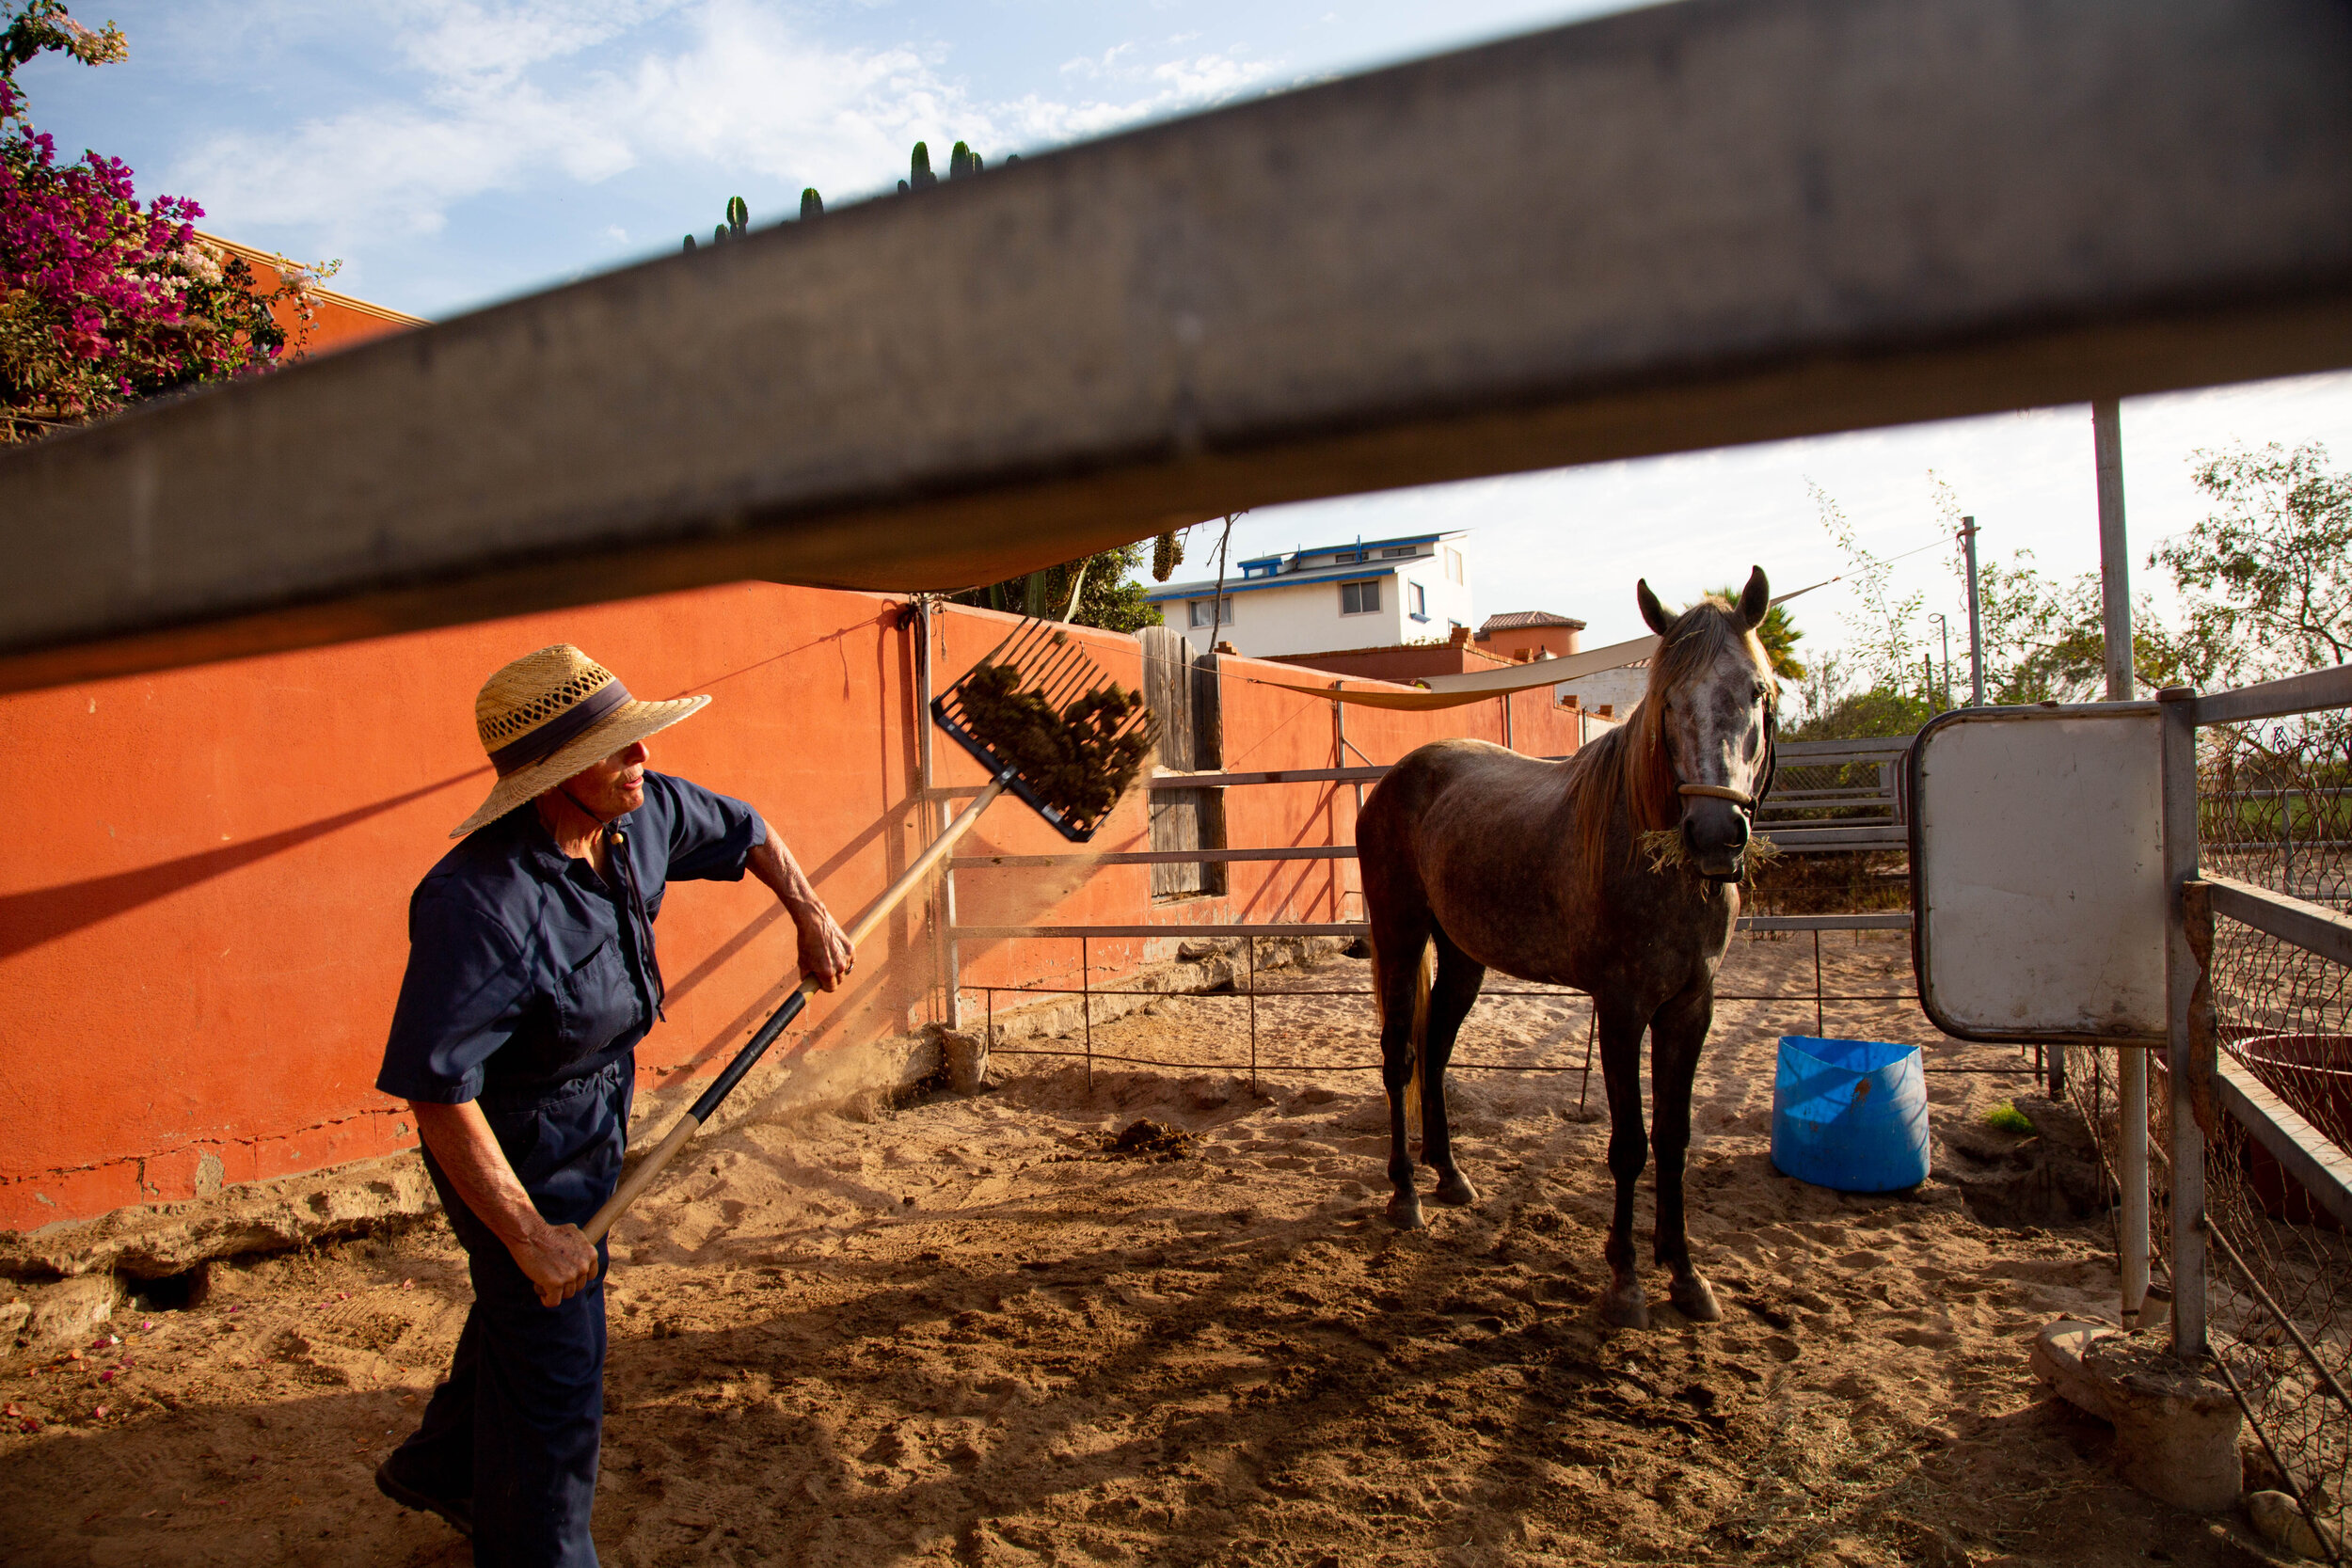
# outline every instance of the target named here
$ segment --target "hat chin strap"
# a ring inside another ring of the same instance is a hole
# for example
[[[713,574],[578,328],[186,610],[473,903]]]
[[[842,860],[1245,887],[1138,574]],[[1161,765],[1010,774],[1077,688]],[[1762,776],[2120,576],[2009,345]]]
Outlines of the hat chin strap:
[[[599,829],[612,830],[612,821],[599,816],[578,800],[565,785],[560,784],[555,787],[580,814],[598,825]]]

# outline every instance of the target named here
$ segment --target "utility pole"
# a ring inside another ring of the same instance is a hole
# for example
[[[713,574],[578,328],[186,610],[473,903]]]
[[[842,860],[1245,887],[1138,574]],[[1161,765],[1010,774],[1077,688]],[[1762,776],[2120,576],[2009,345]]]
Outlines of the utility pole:
[[[2101,557],[2106,695],[2109,701],[2128,701],[2136,694],[2119,402],[2112,398],[2093,401],[2092,412]]]
[[[1966,581],[1970,651],[1972,670],[1972,706],[1984,706],[1984,689],[1979,582],[1976,540],[1978,530],[1972,515],[1963,517],[1960,532],[1963,549]]]

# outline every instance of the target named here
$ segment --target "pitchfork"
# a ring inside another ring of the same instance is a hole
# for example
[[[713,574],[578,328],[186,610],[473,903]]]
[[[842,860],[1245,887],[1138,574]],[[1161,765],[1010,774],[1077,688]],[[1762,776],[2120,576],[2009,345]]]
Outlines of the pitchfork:
[[[1106,811],[1088,818],[1048,802],[1041,782],[1025,777],[1021,763],[987,736],[964,704],[965,687],[985,670],[1009,668],[1015,672],[1014,692],[1041,698],[1057,715],[1104,688],[1100,671],[1081,644],[1057,623],[1024,621],[1009,638],[931,704],[933,720],[987,768],[993,776],[978,795],[850,927],[846,937],[853,950],[926,879],[999,795],[1009,789],[1026,801],[1070,841],[1089,840],[1108,815]],[[600,1239],[688,1143],[799,1014],[818,986],[813,977],[804,978],[656,1147],[634,1168],[581,1231],[592,1243]],[[1148,743],[1154,732],[1152,717],[1138,705],[1112,733],[1111,739],[1140,734]]]

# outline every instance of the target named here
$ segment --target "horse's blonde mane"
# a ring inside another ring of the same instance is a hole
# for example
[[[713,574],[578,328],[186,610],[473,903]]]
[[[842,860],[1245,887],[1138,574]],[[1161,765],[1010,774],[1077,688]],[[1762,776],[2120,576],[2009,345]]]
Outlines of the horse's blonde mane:
[[[1628,819],[1627,855],[1645,832],[1674,827],[1681,818],[1681,802],[1662,725],[1667,696],[1708,669],[1727,647],[1738,646],[1776,692],[1769,657],[1735,606],[1719,595],[1708,595],[1677,615],[1650,660],[1645,695],[1624,721],[1577,753],[1569,766],[1567,796],[1580,853],[1581,893],[1597,898],[1608,868],[1610,828],[1621,810]]]

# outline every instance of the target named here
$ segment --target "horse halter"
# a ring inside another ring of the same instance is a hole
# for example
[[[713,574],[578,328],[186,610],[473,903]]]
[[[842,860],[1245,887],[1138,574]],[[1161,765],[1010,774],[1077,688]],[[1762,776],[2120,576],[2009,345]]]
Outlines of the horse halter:
[[[1734,804],[1748,817],[1752,832],[1756,814],[1772,786],[1776,773],[1776,710],[1768,705],[1765,714],[1764,763],[1761,782],[1752,794],[1723,785],[1677,782],[1677,794],[1682,798],[1698,797],[1724,800]]]

